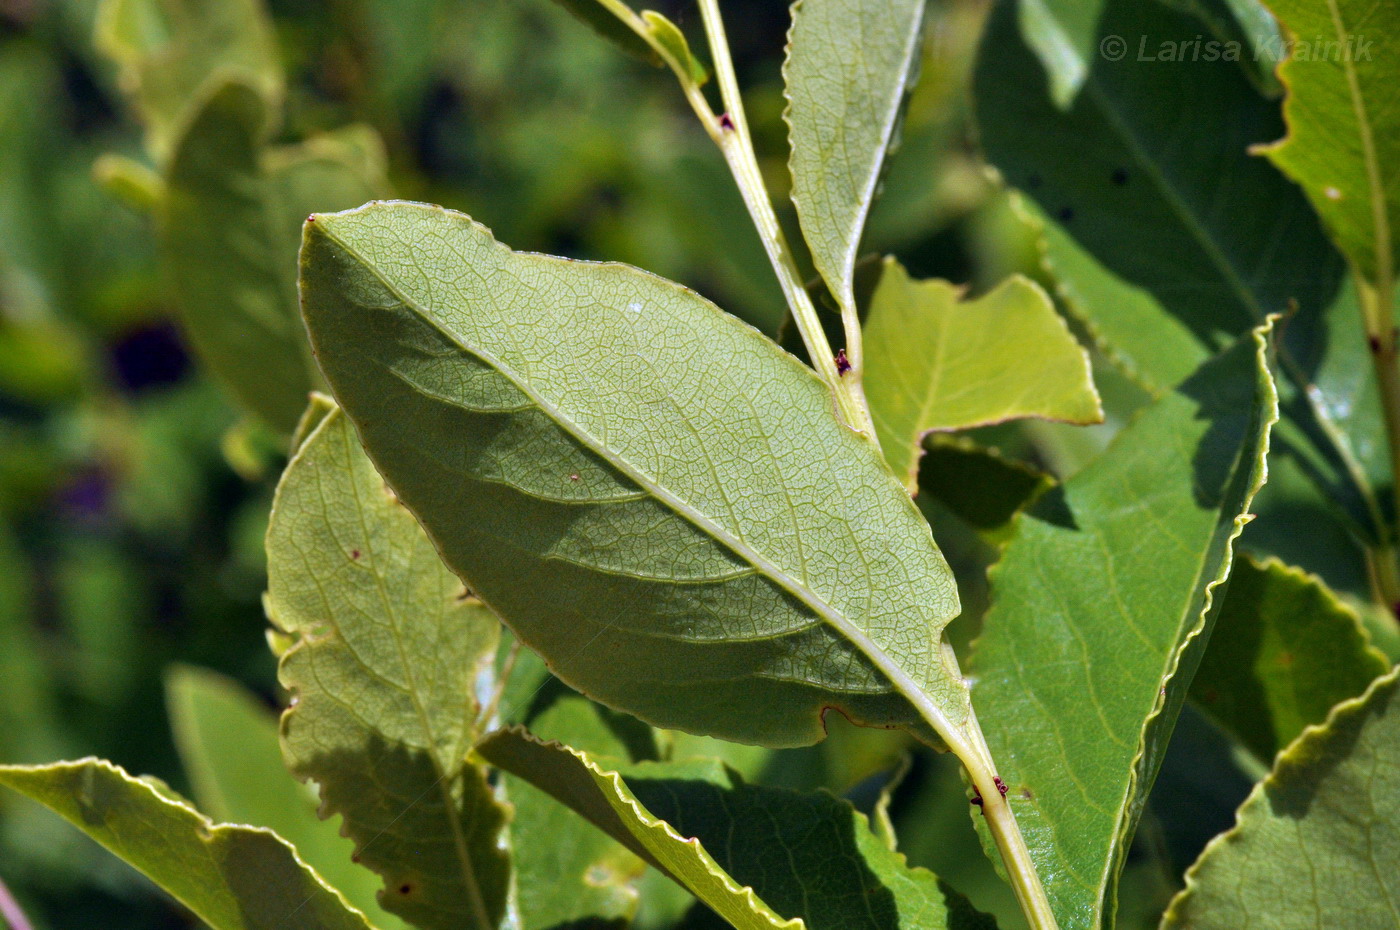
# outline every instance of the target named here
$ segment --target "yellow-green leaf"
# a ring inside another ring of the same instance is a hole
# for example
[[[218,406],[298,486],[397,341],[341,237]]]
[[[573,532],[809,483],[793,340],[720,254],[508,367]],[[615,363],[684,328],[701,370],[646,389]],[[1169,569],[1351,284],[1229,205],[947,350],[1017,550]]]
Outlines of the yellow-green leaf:
[[[371,930],[363,915],[352,909],[303,862],[290,845],[268,829],[212,822],[156,780],[133,777],[105,760],[88,759],[40,766],[0,766],[0,783],[48,807],[163,888],[215,930]]]
[[[1080,347],[1042,289],[1031,280],[1015,275],[978,299],[963,299],[963,289],[942,280],[915,281],[895,259],[886,259],[864,326],[866,353],[866,393],[886,460],[912,494],[918,487],[918,462],[925,435],[1033,417],[1083,424],[1102,421],[1103,414],[1085,351]]]

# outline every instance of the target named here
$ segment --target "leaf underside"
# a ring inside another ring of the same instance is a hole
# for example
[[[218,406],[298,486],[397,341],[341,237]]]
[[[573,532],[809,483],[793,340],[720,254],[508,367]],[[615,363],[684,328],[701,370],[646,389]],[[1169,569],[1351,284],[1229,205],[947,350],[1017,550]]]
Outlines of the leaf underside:
[[[654,724],[767,745],[804,745],[822,738],[821,713],[834,707],[858,722],[910,728],[936,742],[905,695],[915,695],[955,728],[966,721],[966,692],[939,632],[958,609],[954,581],[926,525],[871,443],[838,423],[828,388],[765,337],[684,288],[623,265],[585,263],[511,252],[465,216],[425,205],[389,202],[309,221],[301,258],[305,317],[323,370],[380,472],[422,522],[448,564],[571,686]]]
[[[341,411],[331,409],[303,442],[280,482],[268,531],[269,590],[266,599],[268,617],[294,643],[281,655],[279,678],[295,699],[282,721],[282,751],[293,774],[319,784],[326,814],[340,814],[361,863],[384,876],[381,906],[422,928],[495,927],[505,910],[510,864],[500,841],[507,819],[481,769],[464,761],[478,734],[477,681],[490,678],[499,630],[497,621],[442,564],[428,539],[373,469]]]

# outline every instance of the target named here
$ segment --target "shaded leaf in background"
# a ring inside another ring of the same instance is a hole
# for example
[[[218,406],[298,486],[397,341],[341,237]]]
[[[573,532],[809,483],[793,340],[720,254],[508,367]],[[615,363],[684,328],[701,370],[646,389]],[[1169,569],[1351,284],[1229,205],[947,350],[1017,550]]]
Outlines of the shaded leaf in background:
[[[923,1],[914,0],[803,0],[793,5],[793,20],[784,72],[788,105],[785,117],[790,129],[792,186],[791,197],[815,265],[842,309],[855,313],[854,279],[857,250],[889,148],[894,143],[901,112],[916,76],[922,42]]]
[[[831,394],[813,373],[760,334],[684,288],[631,268],[511,252],[466,216],[423,205],[392,203],[314,219],[307,225],[302,268],[303,306],[322,368],[377,466],[424,524],[445,558],[564,682],[653,723],[770,745],[801,745],[821,740],[820,713],[831,707],[864,722],[909,727],[934,740],[925,719],[942,717],[950,731],[967,722],[966,689],[938,633],[957,610],[955,585],[926,524],[870,443],[836,421]]]
[[[963,289],[942,280],[914,281],[895,259],[885,259],[864,326],[867,377],[866,394],[886,461],[912,494],[918,487],[918,461],[927,433],[967,429],[1031,416],[1083,424],[1101,421],[1104,415],[1093,383],[1087,354],[1076,342],[1043,289],[1028,279],[1016,275],[981,297],[963,300]]]
[[[1333,706],[1360,693],[1389,666],[1381,654],[1371,646],[1354,610],[1343,604],[1321,581],[1274,559],[1260,563],[1244,556],[1237,558],[1212,637],[1189,689],[1192,699],[1252,751],[1265,766],[1307,726],[1322,723]]]
[[[1302,192],[1249,146],[1283,135],[1277,103],[1260,96],[1236,61],[1163,62],[1155,57],[1162,43],[1193,41],[1201,33],[1199,19],[1158,4],[1108,0],[1099,35],[1137,38],[1119,62],[1100,57],[1070,111],[1060,111],[1049,101],[1032,54],[1021,45],[1007,13],[993,13],[978,68],[977,97],[984,148],[1007,179],[1037,201],[1047,217],[1047,262],[1105,352],[1157,391],[1174,384],[1194,358],[1213,354],[1270,313],[1293,314],[1280,328],[1279,385],[1284,420],[1279,427],[1279,450],[1293,456],[1365,539],[1384,539],[1389,531],[1377,490],[1391,480],[1357,450],[1384,446],[1379,421],[1351,425],[1349,437],[1333,418],[1351,407],[1348,399],[1311,390],[1334,353],[1350,358],[1358,347],[1321,331],[1337,314],[1358,312],[1339,288],[1345,268]],[[1181,145],[1180,126],[1192,125],[1193,145]],[[1200,344],[1193,352],[1187,334]]]
[[[380,930],[402,927],[398,919],[382,911],[374,896],[380,883],[374,873],[353,863],[354,842],[340,835],[338,821],[319,818],[314,792],[289,776],[282,760],[275,715],[236,681],[206,670],[178,665],[166,673],[167,703],[177,747],[200,809],[213,820],[267,827],[290,843],[300,857]]]
[[[269,131],[278,120],[283,93],[284,75],[273,26],[260,0],[173,0],[106,0],[99,7],[95,38],[98,48],[118,65],[121,88],[132,98],[147,131],[147,146],[157,163],[165,163],[197,110],[203,106],[219,85],[233,80],[246,86],[262,103],[257,112],[257,132]]]
[[[602,36],[630,55],[649,63],[660,65],[660,60],[649,44],[627,22],[632,21],[641,22],[636,13],[623,0],[553,0],[558,4]]]
[[[974,693],[989,745],[1062,927],[1107,926],[1123,861],[1219,602],[1212,592],[1229,574],[1232,546],[1245,521],[1249,501],[1262,483],[1270,427],[1277,417],[1276,395],[1265,364],[1266,330],[1251,334],[1152,405],[1119,435],[1103,454],[1019,517],[1003,557],[992,573],[993,603],[973,654]]]
[[[847,803],[825,792],[808,793],[746,785],[738,775],[716,760],[636,764],[612,772],[584,754],[555,743],[544,743],[519,728],[494,733],[477,750],[494,764],[529,779],[665,871],[739,928],[802,925],[777,919],[775,913],[800,918],[810,930],[873,930],[877,928],[994,928],[994,924],[926,870],[913,870],[871,830],[867,820]]]
[[[1091,71],[1094,59],[1099,57],[1098,25],[1106,0],[1018,0],[1017,6],[1020,29],[1024,41],[1036,54],[1045,70],[1051,97],[1058,107],[1068,108]]]
[[[158,781],[134,777],[106,761],[88,759],[41,766],[0,766],[0,783],[45,805],[162,887],[215,930],[369,930],[369,924],[300,860],[292,846],[267,829],[211,822]]]
[[[430,542],[370,464],[344,415],[330,411],[300,447],[280,482],[267,537],[269,581],[266,603],[269,620],[296,641],[281,657],[278,675],[294,701],[282,721],[282,752],[293,774],[319,784],[326,814],[340,814],[360,862],[384,876],[381,906],[422,928],[495,927],[505,910],[510,867],[500,839],[507,819],[481,769],[464,761],[479,732],[478,682],[491,679],[499,625],[440,562]]]
[[[928,437],[924,442],[924,452],[919,464],[919,491],[937,500],[978,532],[998,535],[1005,529],[1017,512],[1054,485],[1054,480],[1048,475],[1018,461],[1003,456],[994,449],[978,447],[969,441]]]
[[[1271,774],[1258,785],[1239,811],[1237,826],[1213,841],[1187,875],[1187,888],[1173,902],[1161,926],[1197,930],[1234,930],[1249,923],[1290,930],[1394,926],[1400,897],[1400,714],[1396,710],[1397,670],[1375,681],[1363,696],[1340,704],[1322,726],[1310,728],[1280,755]]]
[[[1271,0],[1270,5],[1290,37],[1300,43],[1278,72],[1287,91],[1283,111],[1288,137],[1261,150],[1306,192],[1308,198],[1351,263],[1367,281],[1393,280],[1400,257],[1400,93],[1395,78],[1394,62],[1400,54],[1400,6],[1373,0]]]
[[[299,225],[312,210],[357,206],[383,191],[383,157],[372,134],[355,128],[320,137],[299,146],[268,150],[261,126],[265,104],[247,84],[224,83],[195,118],[177,145],[166,174],[166,196],[159,211],[162,247],[187,333],[210,370],[241,405],[279,433],[290,433],[305,407],[308,393],[320,384],[297,312],[295,261]]]

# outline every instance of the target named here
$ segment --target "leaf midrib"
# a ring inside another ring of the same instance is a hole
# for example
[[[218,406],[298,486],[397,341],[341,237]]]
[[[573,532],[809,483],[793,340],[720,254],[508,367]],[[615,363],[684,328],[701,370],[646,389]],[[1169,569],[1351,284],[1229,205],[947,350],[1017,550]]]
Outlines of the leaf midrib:
[[[804,584],[702,512],[679,498],[650,476],[616,454],[534,390],[530,383],[486,350],[465,345],[460,337],[383,275],[375,265],[322,223],[316,228],[377,279],[386,290],[424,322],[461,351],[476,358],[498,372],[542,410],[561,429],[681,517],[723,545],[806,606],[848,639],[885,674],[895,688],[954,750],[963,742],[959,731],[923,689],[860,629]]]

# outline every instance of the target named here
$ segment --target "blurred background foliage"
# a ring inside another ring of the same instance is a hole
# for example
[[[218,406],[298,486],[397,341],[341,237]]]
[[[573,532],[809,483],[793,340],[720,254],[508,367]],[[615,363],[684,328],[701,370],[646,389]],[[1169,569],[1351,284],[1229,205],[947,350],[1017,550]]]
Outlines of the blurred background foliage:
[[[246,424],[192,357],[175,317],[150,218],[98,185],[93,164],[111,152],[145,163],[142,128],[119,89],[116,69],[93,44],[97,0],[0,0],[0,762],[36,762],[94,754],[190,790],[171,731],[164,682],[177,663],[219,671],[263,698],[269,720],[281,697],[264,635],[262,542],[273,483],[281,466],[277,440]],[[468,212],[517,249],[629,262],[689,285],[774,336],[786,311],[728,171],[665,74],[625,58],[547,0],[268,0],[287,80],[285,111],[272,141],[300,141],[356,122],[371,126],[385,142],[389,188],[399,195]],[[988,0],[933,0],[922,76],[865,240],[868,251],[896,254],[912,272],[986,289],[1014,270],[1039,276],[1034,238],[978,157],[967,92],[972,59],[988,9]],[[190,919],[132,871],[38,808],[7,795],[0,799],[0,871],[41,927],[180,927]],[[1225,741],[1188,709],[1142,828],[1124,889],[1123,926],[1135,926],[1159,910],[1182,867],[1229,819],[1250,783]],[[962,786],[951,760],[918,753],[892,792],[901,848],[1014,927],[1016,907],[976,846]],[[724,5],[764,170],[779,199],[788,186],[780,68],[788,15],[787,0],[745,0]],[[852,729],[832,720],[833,739],[812,749],[746,757],[745,770],[766,783],[831,787],[871,810],[907,746],[898,735]],[[1095,370],[1111,416],[1104,426],[1085,429],[1033,422],[981,431],[977,438],[1063,478],[1099,449],[1146,396],[1098,359]],[[963,586],[967,617],[949,628],[961,650],[976,631],[996,540],[927,495],[920,496]],[[1365,583],[1343,538],[1334,564],[1311,564],[1344,592],[1363,596]],[[639,923],[664,927],[685,909],[663,893],[644,906]],[[693,4],[668,0],[659,7],[698,42]],[[1288,481],[1271,493],[1287,504]]]

